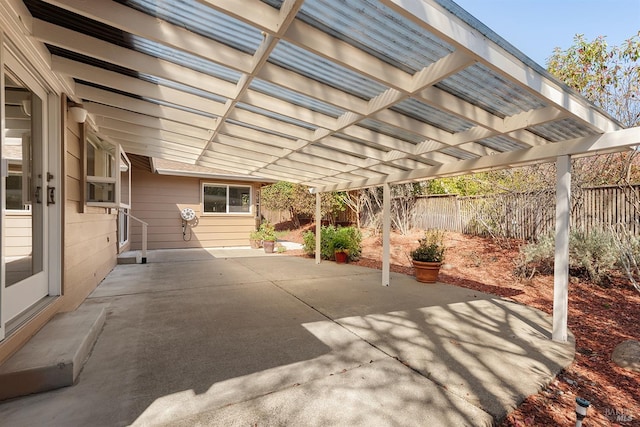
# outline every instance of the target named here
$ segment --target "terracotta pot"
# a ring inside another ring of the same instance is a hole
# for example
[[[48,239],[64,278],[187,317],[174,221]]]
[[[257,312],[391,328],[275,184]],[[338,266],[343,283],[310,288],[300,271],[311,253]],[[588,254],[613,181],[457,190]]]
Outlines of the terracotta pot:
[[[435,283],[437,279],[442,262],[424,262],[412,260],[415,273],[416,280],[420,282],[427,283]]]
[[[347,263],[348,255],[348,253],[343,251],[336,251],[335,253],[335,257],[336,263],[340,264]]]
[[[271,241],[265,240],[264,242],[263,240],[263,245],[265,253],[273,253],[274,251],[275,245],[275,241]]]
[[[262,241],[258,239],[250,239],[250,244],[251,248],[256,249],[262,247]]]

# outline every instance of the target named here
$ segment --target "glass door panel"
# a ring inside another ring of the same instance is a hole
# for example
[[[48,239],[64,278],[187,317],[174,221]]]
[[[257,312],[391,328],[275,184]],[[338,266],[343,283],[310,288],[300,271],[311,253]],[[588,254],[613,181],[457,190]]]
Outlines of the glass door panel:
[[[2,221],[5,236],[3,248],[4,278],[4,288],[2,310],[2,321],[7,322],[27,309],[48,294],[48,284],[44,273],[45,215],[44,203],[43,164],[44,106],[43,99],[27,87],[8,69],[4,69],[4,135],[2,143],[2,160],[5,171],[4,175],[3,202],[4,207]]]

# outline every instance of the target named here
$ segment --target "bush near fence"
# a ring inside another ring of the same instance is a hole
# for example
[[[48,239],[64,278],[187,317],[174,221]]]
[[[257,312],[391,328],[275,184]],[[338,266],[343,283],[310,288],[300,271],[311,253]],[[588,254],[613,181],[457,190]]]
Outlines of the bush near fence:
[[[549,233],[553,233],[555,229],[555,191],[549,190],[532,193],[514,193],[486,196],[429,195],[417,197],[409,215],[411,228],[424,229],[434,228],[459,232],[473,235],[505,237],[527,240]],[[572,194],[572,207],[571,226],[588,232],[595,229],[601,230],[613,225],[627,230],[630,235],[640,236],[640,225],[638,221],[638,194],[640,194],[640,184],[629,187],[605,186],[579,189]],[[262,209],[262,217],[275,224],[291,220],[288,211],[270,211]],[[347,225],[356,223],[355,213],[348,208],[334,219],[337,224]],[[361,219],[364,227],[371,226],[367,213],[363,210]],[[331,218],[324,217],[323,224],[331,222]],[[306,221],[312,222],[314,218],[310,217]]]
[[[455,195],[418,197],[415,207],[414,220],[414,228],[437,228],[475,235],[491,235],[528,240],[555,230],[555,192],[522,193],[487,196],[461,197]],[[640,235],[640,225],[638,221],[638,201],[635,196],[640,190],[640,185],[627,188],[608,186],[584,188],[572,194],[572,205],[571,226],[588,231],[596,229],[601,230],[613,225],[621,226],[633,235]]]

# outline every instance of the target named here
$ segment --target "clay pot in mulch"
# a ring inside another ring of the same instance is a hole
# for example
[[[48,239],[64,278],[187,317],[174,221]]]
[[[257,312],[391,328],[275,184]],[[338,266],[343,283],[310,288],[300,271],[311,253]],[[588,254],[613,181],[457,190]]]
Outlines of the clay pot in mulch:
[[[440,262],[425,262],[413,260],[413,264],[416,280],[420,282],[427,283],[436,283],[438,276],[442,263]]]

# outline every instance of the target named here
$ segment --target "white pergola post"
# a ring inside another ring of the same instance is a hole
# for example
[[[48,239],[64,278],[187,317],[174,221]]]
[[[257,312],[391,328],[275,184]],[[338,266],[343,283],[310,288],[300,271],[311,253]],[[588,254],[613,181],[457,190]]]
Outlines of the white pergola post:
[[[552,337],[553,341],[566,342],[568,334],[568,295],[569,273],[569,237],[571,202],[570,188],[571,184],[571,156],[564,155],[557,158],[556,214],[555,251],[554,276],[553,326]]]
[[[390,189],[390,185],[386,182],[383,186],[383,215],[382,228],[383,238],[382,269],[382,286],[389,286],[390,282],[390,226],[391,222],[390,215],[391,200]]]
[[[316,194],[316,204],[315,215],[316,229],[315,256],[315,260],[316,264],[320,264],[321,260],[321,223],[322,219],[321,214],[321,195],[318,191]]]

